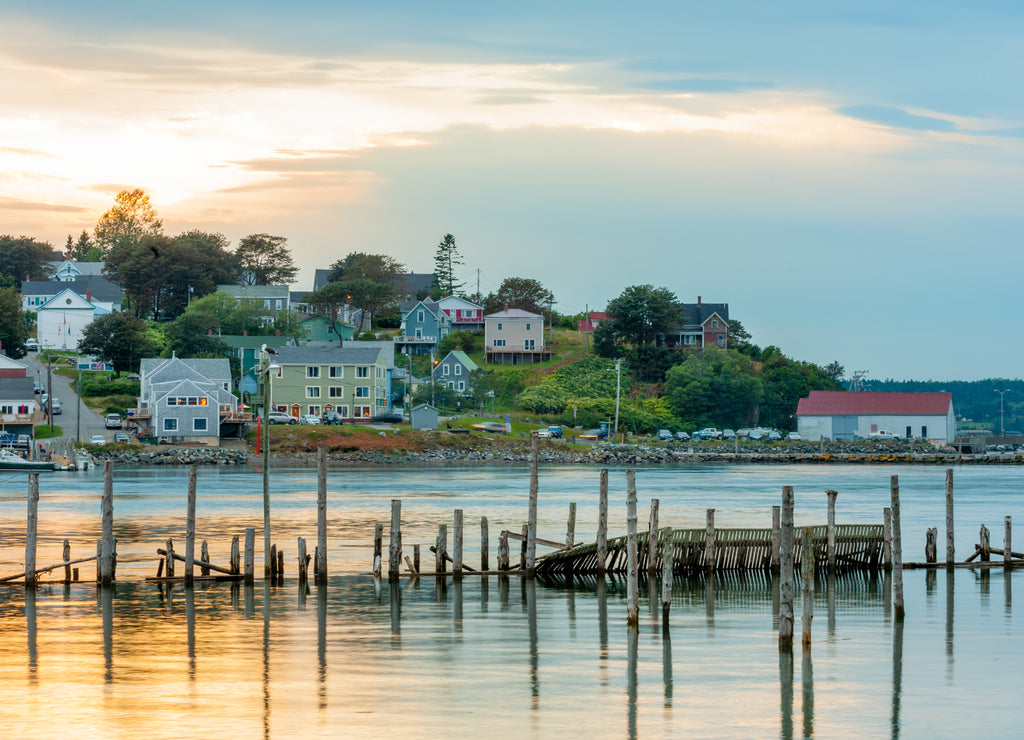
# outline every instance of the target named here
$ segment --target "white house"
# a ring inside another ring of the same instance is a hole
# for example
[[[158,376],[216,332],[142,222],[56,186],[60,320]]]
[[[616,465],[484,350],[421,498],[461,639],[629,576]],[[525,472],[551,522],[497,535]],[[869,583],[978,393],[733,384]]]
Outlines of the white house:
[[[40,347],[44,349],[56,349],[75,350],[85,329],[97,315],[110,313],[109,309],[94,304],[71,289],[66,289],[59,292],[37,308],[37,331]]]
[[[811,391],[809,397],[800,399],[797,410],[798,431],[806,440],[850,440],[857,437],[866,438],[873,432],[890,431],[903,438],[922,438],[952,444],[956,432],[951,393]]]
[[[490,363],[509,364],[521,364],[539,362],[550,359],[550,352],[545,350],[544,341],[544,322],[542,316],[521,309],[508,309],[485,316],[485,360]]]

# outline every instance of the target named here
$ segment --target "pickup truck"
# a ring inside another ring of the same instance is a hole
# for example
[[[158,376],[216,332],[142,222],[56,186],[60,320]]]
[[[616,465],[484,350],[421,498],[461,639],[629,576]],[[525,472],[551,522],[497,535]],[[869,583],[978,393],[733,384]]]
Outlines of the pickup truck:
[[[715,428],[705,428],[694,433],[693,437],[704,440],[713,439],[720,439],[722,433]]]
[[[879,431],[869,433],[866,439],[875,441],[879,440],[884,441],[899,441],[901,438],[893,432],[886,430],[877,430]]]

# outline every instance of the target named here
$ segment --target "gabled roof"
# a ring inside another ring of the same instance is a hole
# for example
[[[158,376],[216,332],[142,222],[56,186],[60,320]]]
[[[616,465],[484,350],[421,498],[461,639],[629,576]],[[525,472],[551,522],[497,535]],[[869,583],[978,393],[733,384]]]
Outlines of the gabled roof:
[[[230,364],[228,358],[181,358],[173,357],[168,359],[164,358],[143,358],[140,363],[140,374],[146,383],[150,385],[157,383],[188,379],[200,382],[221,382],[230,379]]]
[[[49,298],[36,310],[54,310],[58,311],[63,310],[82,310],[95,311],[96,307],[73,289],[66,287]],[[68,286],[70,283],[59,283],[57,285]]]
[[[299,347],[280,346],[274,348],[278,355],[272,357],[272,361],[282,365],[367,365],[376,364],[382,350],[378,347],[311,347],[307,346]]]
[[[438,364],[443,364],[447,359],[451,358],[470,370],[471,372],[480,368],[475,363],[464,351],[458,350],[449,351],[449,354]]]
[[[906,392],[858,392],[836,391],[811,391],[808,397],[799,400],[797,411],[797,416],[849,415],[947,415],[952,407],[952,394],[947,392],[922,393]]]
[[[428,291],[432,290],[435,281],[435,277],[434,273],[404,273],[395,277],[393,284],[393,288],[395,295],[410,295],[414,296],[423,291]]]
[[[529,319],[533,318],[538,319],[542,319],[542,316],[521,309],[511,308],[502,311],[487,315],[485,318],[504,319]]]
[[[460,308],[464,309],[468,308],[473,309],[482,310],[483,307],[459,296],[449,295],[438,300],[437,303],[442,310],[447,310]]]
[[[287,299],[290,293],[289,286],[285,285],[218,285],[217,290],[222,291],[236,298],[252,298],[263,300],[268,298],[275,299]]]
[[[22,281],[22,295],[48,295],[53,296],[65,289],[70,289],[84,297],[88,292],[94,301],[118,303],[122,300],[122,291],[120,286],[103,277],[95,275],[80,276],[70,281]]]
[[[728,324],[729,320],[729,308],[728,303],[705,303],[701,302],[692,304],[681,304],[680,307],[684,325],[688,326],[693,325],[702,325],[715,314]]]
[[[19,370],[24,372],[27,377],[28,366],[15,360],[4,354],[0,354],[0,369],[7,370]]]

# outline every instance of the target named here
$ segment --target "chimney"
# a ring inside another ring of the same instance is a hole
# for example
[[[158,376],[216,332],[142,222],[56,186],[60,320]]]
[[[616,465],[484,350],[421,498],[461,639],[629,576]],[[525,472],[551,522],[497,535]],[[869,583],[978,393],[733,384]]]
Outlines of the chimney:
[[[275,336],[281,336],[281,331],[279,330],[275,330]]]
[[[697,305],[700,306],[702,301],[701,296],[698,296],[697,299]]]
[[[509,304],[505,303],[504,306],[504,310],[507,311],[509,310]]]
[[[243,336],[247,336],[247,330],[243,329],[243,333],[242,334]]]
[[[87,288],[86,293],[86,300],[91,303],[91,288]]]

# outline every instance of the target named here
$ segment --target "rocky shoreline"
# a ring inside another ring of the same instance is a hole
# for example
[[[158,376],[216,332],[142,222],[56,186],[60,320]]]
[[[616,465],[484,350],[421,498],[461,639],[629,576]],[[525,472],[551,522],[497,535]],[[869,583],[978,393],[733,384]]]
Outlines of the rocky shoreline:
[[[830,445],[825,452],[815,445],[742,447],[738,453],[732,446],[660,445],[626,445],[600,444],[583,451],[558,449],[558,445],[542,445],[538,460],[545,465],[645,465],[717,463],[722,464],[895,464],[949,465],[958,464],[1024,464],[1024,456],[993,453],[974,455],[960,455],[955,452],[934,450],[912,451],[901,445]],[[521,446],[517,448],[455,449],[442,447],[415,452],[356,450],[328,453],[328,459],[332,464],[365,465],[413,465],[457,463],[464,464],[521,464],[529,462],[530,452]],[[160,447],[137,450],[93,450],[92,455],[95,461],[110,459],[117,465],[258,465],[260,458],[241,449]],[[317,453],[310,451],[272,455],[274,465],[316,465]]]

